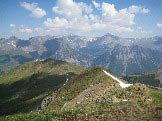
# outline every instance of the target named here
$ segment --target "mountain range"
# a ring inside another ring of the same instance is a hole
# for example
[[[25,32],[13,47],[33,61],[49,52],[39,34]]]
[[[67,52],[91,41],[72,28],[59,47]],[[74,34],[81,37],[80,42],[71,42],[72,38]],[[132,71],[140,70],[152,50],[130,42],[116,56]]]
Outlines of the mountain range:
[[[114,72],[118,75],[126,75],[136,73],[148,72],[153,70],[162,68],[162,37],[158,36],[147,38],[122,38],[108,33],[106,35],[99,37],[90,37],[74,35],[52,36],[40,36],[32,37],[27,40],[19,39],[15,37],[11,37],[7,39],[4,38],[0,39],[0,73],[5,72],[9,68],[15,67],[17,65],[28,61],[35,60],[42,60],[50,58],[67,61],[67,62],[74,63],[80,66],[87,67],[92,67],[98,65],[109,69]],[[4,65],[8,65],[5,68]]]

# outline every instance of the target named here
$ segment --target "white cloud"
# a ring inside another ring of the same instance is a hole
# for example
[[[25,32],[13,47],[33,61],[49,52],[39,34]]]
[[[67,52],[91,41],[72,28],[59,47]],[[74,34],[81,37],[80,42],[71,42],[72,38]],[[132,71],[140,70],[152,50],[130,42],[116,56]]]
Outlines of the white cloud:
[[[120,33],[124,33],[133,32],[135,31],[131,28],[127,27],[120,27],[115,30],[119,32]]]
[[[108,16],[106,15],[111,16],[115,16],[117,13],[116,8],[115,10],[114,4],[111,4],[103,2],[102,5],[102,12],[103,16]]]
[[[10,24],[10,28],[11,27],[13,28],[17,26],[14,24]]]
[[[120,11],[117,11],[114,4],[104,3],[103,1],[102,6],[102,14],[106,23],[109,24],[111,24],[123,26],[133,25],[134,23],[134,19],[135,15],[129,12],[127,8],[119,10]]]
[[[107,26],[107,25],[103,23],[99,23],[97,22],[93,24],[92,23],[92,28],[95,30],[102,30],[106,28]]]
[[[100,3],[98,3],[94,0],[92,0],[92,4],[93,4],[95,8],[100,8],[101,4],[100,6]]]
[[[72,0],[58,0],[56,4],[52,9],[52,10],[54,13],[59,15],[60,16],[59,20],[61,20],[65,19],[66,21],[66,26],[62,26],[66,28],[68,27],[69,28],[68,32],[73,32],[75,31],[76,33],[89,31],[91,29],[90,24],[90,18],[92,23],[93,22],[97,20],[97,16],[96,16],[92,14],[93,10],[91,5],[87,5],[87,4],[82,2],[78,2],[78,3]]]
[[[141,9],[141,7],[133,5],[128,8],[128,9],[130,13],[136,13],[140,11]]]
[[[36,3],[30,3],[32,4],[25,2],[20,2],[20,6],[27,10],[31,11],[35,9],[35,7],[36,9],[38,4]]]
[[[39,32],[43,30],[41,27],[38,27],[34,28],[35,33],[36,32]]]
[[[78,3],[78,5],[81,10],[83,15],[84,13],[87,14],[94,12],[93,11],[92,6],[90,4],[89,6],[85,3],[82,2]]]
[[[100,20],[99,16],[98,15],[90,14],[89,14],[88,18],[89,16],[89,21],[93,22],[96,23],[94,22],[99,22]]]
[[[92,6],[89,6],[85,3],[81,2],[79,3],[75,2],[72,0],[58,0],[56,4],[57,5],[53,7],[52,10],[54,13],[62,15],[70,19],[73,18],[78,18],[82,17],[83,14],[88,14],[92,12],[94,10],[90,7]]]
[[[150,10],[141,6],[137,6],[133,5],[128,8],[128,9],[130,13],[145,13],[143,14],[148,13],[150,12]]]
[[[29,28],[22,28],[18,31],[25,33],[32,33],[32,30]]]
[[[150,11],[150,10],[146,8],[142,8],[142,13],[149,13]]]
[[[53,12],[58,14],[63,15],[66,17],[70,18],[74,17],[78,17],[82,16],[82,11],[78,5],[76,5],[78,4],[72,1],[74,0],[58,0],[56,6],[55,6],[52,8]]]
[[[148,13],[149,11],[149,9],[139,6],[135,6],[133,5],[128,8],[124,8],[119,10],[116,9],[114,4],[110,4],[108,3],[102,2],[102,15],[104,19],[104,21],[108,24],[116,25],[121,26],[130,26],[134,24],[135,24],[135,23],[134,19],[137,13]]]
[[[31,11],[31,12],[30,16],[36,18],[41,18],[46,15],[46,11],[39,7],[38,8],[38,4],[36,3],[30,3],[32,4],[25,2],[20,2],[20,6],[29,11]]]
[[[52,10],[56,15],[56,17],[52,19],[53,18],[48,18],[44,23],[45,28],[51,31],[55,31],[53,30],[57,28],[66,30],[68,31],[66,32],[83,34],[92,33],[103,33],[103,34],[108,32],[117,33],[130,33],[135,31],[130,27],[135,24],[134,20],[137,13],[146,13],[150,11],[146,8],[139,6],[130,6],[130,7],[117,10],[114,4],[110,4],[105,2],[99,3],[98,4],[95,0],[91,1],[95,8],[99,8],[98,11],[101,12],[101,16],[95,14],[92,9],[91,5],[87,5],[86,3],[80,2],[76,2],[73,0],[57,0],[56,4],[57,5],[53,6]]]
[[[44,23],[45,27],[49,29],[63,29],[64,27],[64,29],[67,28],[68,28],[69,24],[69,23],[66,19],[57,17],[53,19],[49,18],[47,18],[47,19]]]
[[[142,27],[137,27],[138,30],[142,30]]]
[[[21,25],[20,29],[19,27],[19,32],[26,33],[32,33],[34,31],[28,27],[27,27],[23,25]]]
[[[30,15],[31,17],[40,18],[41,18],[46,15],[46,13],[43,9],[39,8],[35,8]]]
[[[130,6],[130,7],[117,10],[114,4],[106,3],[107,2],[98,3],[93,0],[91,5],[89,5],[83,2],[77,2],[73,0],[57,0],[56,4],[53,6],[52,10],[55,14],[55,18],[48,18],[44,21],[42,26],[36,27],[35,29],[31,30],[26,30],[29,32],[33,31],[34,32],[44,34],[44,33],[49,34],[57,35],[58,34],[66,34],[71,33],[81,35],[90,35],[95,36],[102,35],[109,32],[114,34],[121,35],[130,35],[130,33],[133,33],[137,30],[133,29],[133,25],[135,25],[135,18],[137,13],[146,13],[150,11],[146,8],[139,6]],[[32,10],[36,8],[38,4],[34,3],[33,3],[30,5],[27,4],[26,9],[28,10]],[[97,13],[101,12],[101,15],[96,14],[95,12],[97,9]],[[91,7],[93,3],[94,7]],[[97,8],[94,12],[93,8],[94,9]],[[25,28],[28,29],[30,28]]]
[[[162,28],[162,23],[157,23],[157,27],[160,28]]]
[[[101,33],[103,34],[109,32],[116,34],[117,33],[131,33],[135,31],[132,27],[135,23],[134,19],[135,19],[137,13],[146,13],[150,11],[146,8],[139,6],[135,6],[133,5],[127,8],[120,9],[118,10],[116,9],[114,4],[106,3],[107,2],[98,3],[94,0],[92,2],[92,3],[98,12],[101,12],[101,16],[97,15],[92,8],[92,6],[82,2],[77,2],[73,0],[57,0],[56,4],[57,5],[53,6],[52,10],[56,15],[56,17],[52,19],[53,18],[48,18],[44,23],[45,30],[52,31],[53,31],[53,33],[63,32],[68,33],[81,34],[85,35],[88,34],[93,35],[93,33]]]

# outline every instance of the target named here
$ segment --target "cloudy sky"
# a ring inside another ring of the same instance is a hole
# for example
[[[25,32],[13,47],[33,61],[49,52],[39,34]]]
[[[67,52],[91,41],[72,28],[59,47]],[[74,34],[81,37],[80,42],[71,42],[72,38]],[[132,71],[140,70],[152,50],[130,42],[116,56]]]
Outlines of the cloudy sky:
[[[148,37],[158,35],[162,35],[162,0],[0,0],[0,37],[16,36],[20,38],[27,38],[32,36],[45,35],[51,35],[74,34],[88,36],[101,36],[107,33],[111,33],[123,37]]]

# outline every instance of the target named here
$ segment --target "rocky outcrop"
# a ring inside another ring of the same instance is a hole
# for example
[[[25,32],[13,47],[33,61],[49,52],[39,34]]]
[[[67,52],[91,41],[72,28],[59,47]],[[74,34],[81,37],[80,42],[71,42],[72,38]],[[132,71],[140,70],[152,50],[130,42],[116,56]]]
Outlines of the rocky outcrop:
[[[49,104],[50,102],[54,100],[54,97],[52,96],[46,96],[48,97],[44,98],[40,106],[40,109],[42,109],[46,108]]]
[[[76,97],[69,102],[65,103],[63,107],[63,109],[66,108],[66,109],[68,108],[72,108],[76,106],[76,105],[89,103],[91,102],[95,102],[98,98],[98,97],[107,91],[110,87],[114,87],[119,86],[119,84],[115,82],[111,84],[107,83],[101,83],[94,85],[92,85],[88,88],[82,92]]]
[[[152,99],[149,95],[148,93],[149,91],[147,90],[149,90],[145,85],[141,84],[135,84],[130,87],[122,89],[124,88],[110,88],[97,99],[97,102],[102,102],[111,103],[115,102],[128,101],[140,101],[144,102],[149,103],[153,100]]]

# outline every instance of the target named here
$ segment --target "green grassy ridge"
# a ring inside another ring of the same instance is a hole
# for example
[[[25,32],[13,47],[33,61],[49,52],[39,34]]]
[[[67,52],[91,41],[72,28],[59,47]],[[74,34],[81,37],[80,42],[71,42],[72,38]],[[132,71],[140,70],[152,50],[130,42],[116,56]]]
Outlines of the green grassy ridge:
[[[64,61],[63,61],[48,59],[49,60],[41,61],[36,61],[28,62],[22,65],[20,65],[16,67],[15,68],[10,70],[3,75],[1,76],[0,80],[0,84],[3,83],[8,83],[12,82],[11,83],[18,80],[25,78],[23,77],[28,77],[32,75],[32,74],[39,73],[47,73],[52,75],[53,74],[64,74],[68,72],[73,72],[80,73],[83,69],[83,68],[76,66],[72,64],[68,63]]]
[[[60,88],[52,94],[55,98],[54,101],[51,102],[47,108],[51,109],[60,110],[65,103],[71,100],[77,96],[80,93],[89,87],[96,84],[101,83],[115,83],[116,85],[116,81],[115,81],[110,77],[105,74],[104,75],[103,68],[101,67],[93,67],[95,68],[88,69],[81,73],[81,74],[74,78],[66,85]]]
[[[45,97],[60,87],[64,84],[67,78],[67,73],[69,74],[68,77],[69,79],[78,74],[84,69],[82,68],[68,63],[63,61],[55,60],[47,59],[49,60],[33,62],[28,62],[13,69],[9,71],[0,77],[0,98],[0,108],[0,114],[3,115],[16,113],[21,112],[29,112],[29,111],[37,109],[37,108],[41,103],[44,97]]]
[[[82,73],[76,77],[74,78],[68,83],[64,86],[55,91],[52,95],[55,97],[54,101],[53,101],[49,104],[47,108],[55,110],[61,110],[64,104],[72,100],[73,99],[89,87],[99,83],[116,83],[111,78],[103,73],[103,68],[99,67],[96,67],[86,70]],[[144,85],[142,84],[134,84],[134,85],[129,87],[125,89],[123,89],[118,86],[116,86],[107,90],[107,94],[108,93],[111,95],[116,97],[120,97],[120,100],[124,100],[127,99],[131,101],[132,100],[136,100],[140,101],[147,100],[151,100],[152,96],[149,92],[150,89]],[[129,90],[132,94],[131,96],[128,94]],[[158,105],[159,104],[162,103],[162,101],[158,101]],[[115,89],[116,87],[116,93],[114,93]],[[160,99],[156,99],[154,100],[159,100]],[[122,95],[120,94],[121,92],[122,94]],[[156,95],[156,90],[155,93]]]

